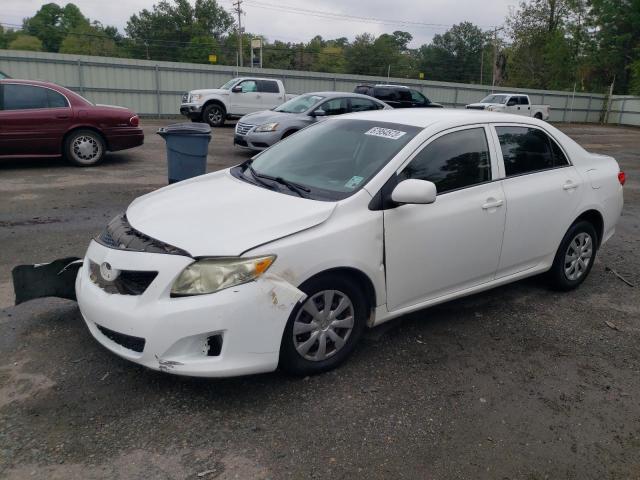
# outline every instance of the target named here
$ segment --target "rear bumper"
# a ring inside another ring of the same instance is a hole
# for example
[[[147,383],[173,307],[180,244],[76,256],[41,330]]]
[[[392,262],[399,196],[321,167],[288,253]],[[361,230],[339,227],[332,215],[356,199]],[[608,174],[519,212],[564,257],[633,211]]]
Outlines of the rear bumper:
[[[144,142],[144,134],[142,128],[133,127],[120,130],[105,133],[105,135],[109,151],[117,151],[136,147],[142,145]]]

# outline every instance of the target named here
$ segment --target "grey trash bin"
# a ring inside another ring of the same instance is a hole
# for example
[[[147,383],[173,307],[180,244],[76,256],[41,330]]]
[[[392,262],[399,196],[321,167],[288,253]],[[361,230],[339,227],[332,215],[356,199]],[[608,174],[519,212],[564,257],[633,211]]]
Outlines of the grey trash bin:
[[[211,137],[211,128],[208,124],[200,123],[176,123],[161,128],[156,132],[165,139],[166,145],[168,168],[168,180],[170,184],[206,173],[208,147]]]

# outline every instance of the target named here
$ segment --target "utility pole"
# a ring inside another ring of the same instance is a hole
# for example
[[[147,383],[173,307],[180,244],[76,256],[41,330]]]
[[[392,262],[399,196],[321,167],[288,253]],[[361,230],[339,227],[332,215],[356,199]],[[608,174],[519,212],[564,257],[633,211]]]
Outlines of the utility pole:
[[[484,43],[483,43],[481,52],[481,56],[480,75],[480,85],[484,84],[483,83],[483,72],[484,54]]]
[[[494,30],[493,52],[493,58],[492,79],[492,91],[495,86],[496,77],[496,73],[497,51],[497,27],[495,27]]]
[[[243,0],[236,0],[233,4],[238,17],[238,50],[239,66],[242,67],[243,65],[242,39],[242,34],[241,17],[242,13],[244,13],[241,7]]]

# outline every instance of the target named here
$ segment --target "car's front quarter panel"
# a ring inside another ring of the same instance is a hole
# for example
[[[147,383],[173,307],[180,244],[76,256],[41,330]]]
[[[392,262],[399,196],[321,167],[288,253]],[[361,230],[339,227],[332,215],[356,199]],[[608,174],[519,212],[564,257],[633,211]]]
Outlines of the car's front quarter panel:
[[[244,254],[248,256],[274,254],[278,256],[269,271],[297,287],[315,275],[338,268],[344,268],[357,270],[367,276],[374,287],[376,299],[376,306],[386,303],[383,245],[383,215],[381,211],[373,211],[368,208],[371,197],[366,191],[362,190],[353,196],[339,202],[330,218],[317,226],[255,248]]]

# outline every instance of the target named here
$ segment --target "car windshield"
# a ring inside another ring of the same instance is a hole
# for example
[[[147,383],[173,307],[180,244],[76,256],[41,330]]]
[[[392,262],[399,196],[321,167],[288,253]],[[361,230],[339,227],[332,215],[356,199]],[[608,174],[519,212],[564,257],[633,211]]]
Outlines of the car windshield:
[[[321,200],[337,200],[348,197],[363,186],[407,144],[421,129],[417,127],[386,122],[352,119],[331,119],[313,125],[279,142],[253,159],[250,165],[253,171],[247,165],[236,167],[234,175],[247,181],[256,180],[254,173],[263,178],[279,179],[298,184],[303,189],[288,188],[281,183],[270,185],[281,192]],[[259,178],[255,183],[262,183]]]
[[[508,97],[508,95],[490,95],[482,99],[480,103],[489,103],[502,104],[506,104]]]
[[[308,110],[325,98],[325,97],[317,95],[308,94],[298,96],[290,100],[275,108],[274,110],[278,112],[289,113],[302,113]]]
[[[232,86],[236,83],[238,79],[236,78],[235,78],[228,81],[220,87],[218,88],[221,89],[226,90],[230,90]]]

